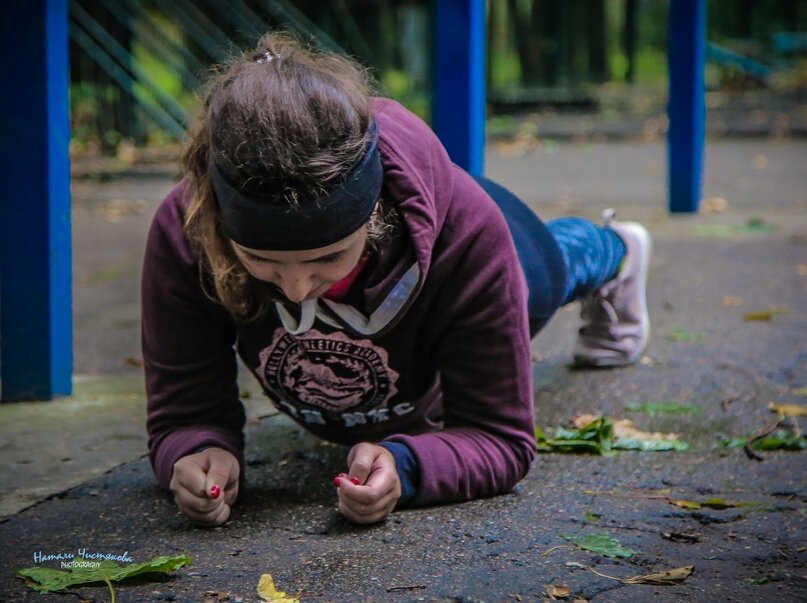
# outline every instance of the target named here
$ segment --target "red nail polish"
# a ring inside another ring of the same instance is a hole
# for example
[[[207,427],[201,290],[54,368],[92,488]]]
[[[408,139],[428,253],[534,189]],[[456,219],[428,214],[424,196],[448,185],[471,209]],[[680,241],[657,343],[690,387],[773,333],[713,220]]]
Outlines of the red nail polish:
[[[350,482],[355,485],[361,485],[361,483],[362,483],[360,479],[354,476],[350,476],[352,477],[349,477]]]
[[[340,475],[333,478],[333,482],[336,487],[339,488],[341,484],[340,481],[340,476],[343,474],[340,474]]]
[[[216,499],[220,496],[221,492],[221,488],[219,484],[215,484],[211,487],[210,491],[210,495],[212,499]]]

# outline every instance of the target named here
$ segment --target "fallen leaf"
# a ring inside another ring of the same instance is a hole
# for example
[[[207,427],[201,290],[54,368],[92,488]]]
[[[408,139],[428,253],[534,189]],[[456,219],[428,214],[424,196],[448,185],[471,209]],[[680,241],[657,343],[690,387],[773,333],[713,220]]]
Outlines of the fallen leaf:
[[[783,415],[795,417],[802,416],[807,416],[807,405],[787,404],[777,404],[770,402],[767,407],[771,412],[775,412]]]
[[[589,570],[596,575],[618,581],[624,584],[641,584],[664,585],[674,585],[684,581],[694,572],[694,565],[691,565],[661,572],[625,578],[621,578],[604,574],[590,567]]]
[[[763,585],[772,581],[768,576],[759,576],[748,579],[749,583],[753,585]]]
[[[797,274],[800,276],[807,276],[807,264],[799,264],[797,267]]]
[[[647,432],[636,429],[631,421],[626,419],[612,419],[613,442],[611,445],[611,449],[651,451],[682,450],[688,449],[688,444],[679,440],[677,433]],[[579,428],[603,418],[588,414],[582,414],[573,418],[572,422],[575,427]]]
[[[692,414],[701,412],[701,408],[695,405],[661,401],[653,401],[639,404],[633,403],[626,405],[626,410],[633,412],[642,412],[652,417],[662,414],[670,414],[674,415],[681,414]]]
[[[565,586],[549,586],[546,591],[547,596],[552,600],[556,600],[559,598],[563,599],[567,598],[570,594],[570,589]]]
[[[678,499],[668,499],[669,503],[682,508],[693,510],[698,510],[702,508],[709,508],[717,510],[722,510],[739,506],[741,505],[737,503],[728,502],[722,499],[716,498],[712,498],[704,501],[693,501]]]
[[[768,166],[768,157],[762,154],[758,154],[753,157],[752,162],[755,169],[762,170],[766,169]]]
[[[734,307],[742,305],[742,297],[730,296],[727,295],[722,297],[721,304],[725,307]]]
[[[679,507],[691,510],[697,510],[701,508],[700,503],[694,501],[690,501],[681,499],[668,499],[669,503]]]
[[[613,426],[610,421],[603,419],[598,419],[579,429],[571,429],[560,427],[556,428],[553,439],[546,436],[540,427],[536,427],[536,445],[538,452],[589,452],[604,455],[610,455],[613,442]]]
[[[299,598],[287,596],[285,592],[276,590],[272,576],[269,574],[263,574],[260,579],[257,589],[258,595],[265,601],[272,603],[299,603]]]
[[[620,580],[625,584],[641,584],[664,585],[673,585],[684,581],[694,572],[694,565],[690,565],[661,572],[631,577]]]
[[[606,456],[612,454],[614,450],[630,450],[653,451],[684,450],[688,448],[688,444],[678,440],[677,434],[652,433],[640,431],[634,428],[631,421],[625,419],[613,421],[607,418],[589,414],[583,414],[572,418],[573,428],[559,427],[555,429],[553,438],[548,437],[540,427],[536,427],[536,447],[539,452],[590,452]]]
[[[743,316],[743,320],[748,321],[770,321],[777,315],[785,312],[780,308],[771,308],[769,309],[746,313]]]
[[[702,214],[711,214],[720,213],[726,210],[728,206],[728,202],[725,198],[714,196],[716,197],[709,197],[703,200],[700,207]]]
[[[795,451],[807,449],[807,438],[803,435],[796,435],[781,429],[763,437],[758,438],[747,444],[751,449],[761,451],[773,451],[778,450]],[[721,437],[720,444],[726,447],[733,448],[744,447],[752,436],[744,437]]]
[[[574,567],[584,569],[588,569],[586,568],[588,567],[581,563],[572,561],[567,561],[566,563],[565,561],[565,566],[570,567]]]
[[[803,387],[800,387],[793,390],[793,394],[800,396],[807,396],[807,386]]]
[[[561,537],[571,542],[580,548],[586,550],[611,558],[628,558],[639,552],[623,546],[615,539],[605,534],[590,534],[583,536],[579,536],[564,534],[560,534]]]
[[[105,583],[116,582],[144,574],[167,574],[192,562],[192,558],[186,555],[173,556],[175,557],[160,556],[143,563],[133,563],[125,566],[121,566],[110,560],[99,561],[99,566],[94,568],[76,567],[71,567],[66,571],[57,569],[41,567],[32,567],[15,570],[16,575],[26,580],[26,585],[42,593],[57,591],[80,584]],[[83,560],[74,558],[77,562]]]
[[[737,226],[725,224],[696,224],[694,230],[695,234],[701,236],[726,237],[731,237],[743,235],[772,232],[776,229],[773,225],[766,223],[760,218],[756,217],[748,220],[744,226]]]
[[[677,342],[692,343],[700,341],[704,338],[703,334],[699,332],[686,331],[678,329],[676,329],[667,333],[667,338],[671,341]]]

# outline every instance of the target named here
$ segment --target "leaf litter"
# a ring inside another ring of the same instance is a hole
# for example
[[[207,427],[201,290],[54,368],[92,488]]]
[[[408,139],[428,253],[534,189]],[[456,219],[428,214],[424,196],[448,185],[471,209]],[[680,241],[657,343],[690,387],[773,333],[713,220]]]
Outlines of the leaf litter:
[[[165,575],[188,564],[192,563],[192,558],[186,555],[172,556],[159,556],[149,561],[142,563],[134,563],[123,566],[109,560],[100,561],[98,567],[90,568],[71,566],[67,571],[52,568],[40,567],[32,567],[15,570],[16,575],[25,580],[25,584],[38,592],[43,593],[59,591],[72,586],[100,583],[106,583],[114,600],[114,592],[111,582],[118,582],[141,575]]]
[[[601,573],[592,568],[588,568],[596,575],[618,581],[624,584],[636,584],[657,585],[661,586],[666,585],[674,585],[679,584],[687,579],[694,571],[695,565],[690,565],[660,572],[623,578],[619,578]]]
[[[679,440],[677,433],[646,432],[636,429],[631,421],[626,419],[612,419],[591,414],[582,414],[572,418],[572,428],[562,427],[555,428],[553,437],[548,437],[540,427],[536,427],[536,445],[539,452],[595,453],[605,456],[611,455],[616,450],[663,451],[688,449],[688,443]]]
[[[590,551],[604,556],[610,558],[628,558],[638,553],[638,551],[623,546],[614,538],[606,534],[596,534],[578,535],[560,534],[561,537],[582,549]]]
[[[270,574],[263,574],[260,579],[257,588],[257,593],[263,601],[270,603],[299,603],[299,598],[297,597],[287,595],[284,591],[277,590],[272,577]]]

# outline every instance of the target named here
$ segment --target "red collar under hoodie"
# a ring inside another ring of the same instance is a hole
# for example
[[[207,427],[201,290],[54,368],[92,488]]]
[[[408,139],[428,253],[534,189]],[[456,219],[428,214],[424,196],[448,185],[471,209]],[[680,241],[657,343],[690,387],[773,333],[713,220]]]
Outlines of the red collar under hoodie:
[[[383,242],[351,291],[340,303],[323,298],[298,305],[278,297],[274,310],[258,322],[240,323],[207,296],[200,285],[199,265],[182,228],[187,203],[182,182],[171,192],[156,213],[147,242],[142,281],[142,340],[147,392],[150,460],[159,482],[167,488],[175,461],[201,448],[214,445],[231,451],[243,466],[244,412],[238,397],[236,353],[253,372],[277,407],[317,436],[338,442],[381,441],[405,443],[419,464],[416,505],[488,496],[508,490],[527,474],[535,453],[526,287],[509,231],[497,206],[467,174],[451,163],[443,146],[423,122],[394,101],[375,98],[373,108],[380,135],[379,148],[384,172],[383,199],[396,207],[402,219],[395,237]]]

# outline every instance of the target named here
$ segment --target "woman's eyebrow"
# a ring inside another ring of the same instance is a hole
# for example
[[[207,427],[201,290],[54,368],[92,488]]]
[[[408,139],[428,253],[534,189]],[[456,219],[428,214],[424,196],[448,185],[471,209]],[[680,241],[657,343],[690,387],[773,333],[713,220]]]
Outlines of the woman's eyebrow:
[[[336,259],[347,250],[340,250],[312,259],[303,261],[302,263],[307,264],[317,263]],[[260,262],[276,263],[281,263],[275,259],[262,257],[246,251],[242,250],[242,253],[252,260]]]

